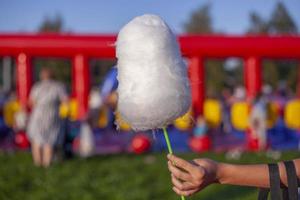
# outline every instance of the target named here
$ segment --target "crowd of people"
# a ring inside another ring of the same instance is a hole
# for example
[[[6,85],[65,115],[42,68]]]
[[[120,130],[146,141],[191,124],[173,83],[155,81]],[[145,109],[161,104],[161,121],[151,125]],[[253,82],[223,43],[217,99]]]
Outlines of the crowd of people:
[[[75,117],[71,117],[69,113],[61,115],[61,106],[70,104],[71,99],[69,99],[63,84],[55,80],[50,69],[45,68],[40,71],[40,80],[33,86],[29,96],[28,113],[25,108],[14,108],[13,104],[9,106],[15,109],[9,109],[10,116],[3,117],[2,124],[9,122],[16,136],[25,141],[27,136],[30,142],[34,163],[39,166],[48,166],[51,162],[56,147],[69,148],[69,151],[76,151],[83,156],[91,155],[97,145],[97,140],[102,140],[101,145],[117,130],[123,133],[131,133],[122,135],[119,140],[125,140],[118,143],[123,144],[132,141],[133,135],[129,125],[122,120],[116,111],[117,96],[116,92],[117,84],[117,73],[116,68],[112,68],[101,85],[91,89],[89,101],[89,111],[86,118],[77,123]],[[197,152],[222,149],[227,150],[240,146],[247,150],[264,150],[275,147],[270,144],[270,138],[279,124],[287,127],[284,121],[284,111],[287,103],[295,98],[285,84],[281,83],[279,87],[275,89],[268,85],[263,86],[261,93],[252,99],[247,99],[246,92],[244,86],[238,86],[234,89],[228,88],[223,89],[219,96],[215,95],[208,95],[204,108],[204,114],[194,118],[192,109],[184,116],[173,123],[169,129],[175,142],[174,146],[179,145],[179,150],[191,150]],[[3,107],[6,102],[15,102],[16,98],[13,94],[8,98],[1,100]],[[296,137],[290,139],[295,145],[291,148],[298,148],[297,130],[292,130]],[[161,150],[159,141],[154,141],[152,150]],[[70,128],[66,129],[66,122],[77,124],[74,129]],[[147,145],[152,139],[150,134],[146,132],[144,139],[148,137]],[[106,133],[107,137],[97,137],[96,133]],[[237,104],[242,105],[242,109],[233,109]],[[231,138],[241,139],[237,142],[232,142]],[[110,138],[106,143],[111,143]],[[176,139],[182,142],[176,143]],[[6,119],[13,117],[13,120]]]

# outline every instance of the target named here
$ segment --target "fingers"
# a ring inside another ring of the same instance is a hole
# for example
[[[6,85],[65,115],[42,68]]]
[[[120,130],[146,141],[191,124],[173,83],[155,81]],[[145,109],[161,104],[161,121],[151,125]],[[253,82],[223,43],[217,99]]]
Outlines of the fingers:
[[[198,189],[195,189],[183,191],[175,187],[172,188],[174,192],[181,196],[190,196],[198,192]]]
[[[203,189],[208,184],[205,184],[205,178],[206,170],[198,163],[194,161],[196,163],[191,163],[173,155],[168,154],[168,167],[171,173],[172,181],[173,185],[173,189],[178,195],[189,196]]]
[[[167,154],[169,155],[167,156],[170,162],[175,164],[175,166],[180,168],[186,170],[187,172],[194,173],[195,169],[195,166],[190,163],[189,162],[182,159],[171,154]]]
[[[182,190],[182,191],[195,189],[198,187],[188,182],[182,182],[179,180],[173,175],[171,175],[171,179],[174,186],[180,190]]]
[[[193,164],[180,158],[175,156],[171,154],[169,154],[168,157],[170,163],[168,164],[170,165],[169,169],[172,169],[178,174],[181,176],[184,176],[184,174],[188,174],[189,176],[188,178],[192,177],[193,178],[188,180],[188,181],[193,182],[197,182],[203,178],[205,173],[205,171],[201,166]],[[185,179],[181,179],[180,177],[176,176],[179,179],[187,181],[187,180]],[[174,165],[176,166],[175,169],[174,169]],[[173,172],[171,170],[169,171]],[[179,169],[184,169],[182,170]],[[176,175],[175,173],[174,175]]]
[[[168,162],[168,167],[173,176],[174,176],[178,179],[179,179],[183,181],[190,181],[192,178],[188,173],[181,170],[176,167],[169,161]]]

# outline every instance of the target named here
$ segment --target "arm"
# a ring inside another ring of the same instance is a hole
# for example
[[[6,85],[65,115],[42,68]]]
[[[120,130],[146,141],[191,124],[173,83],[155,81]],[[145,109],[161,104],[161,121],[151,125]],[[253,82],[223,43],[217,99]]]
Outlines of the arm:
[[[207,159],[196,159],[191,162],[186,161],[173,155],[168,155],[169,160],[168,165],[172,177],[173,189],[177,194],[189,196],[201,190],[207,186],[213,183],[226,184],[246,186],[263,187],[270,187],[269,179],[269,175],[268,166],[264,164],[258,165],[237,165],[222,163],[218,163],[214,161]],[[287,178],[284,165],[282,162],[278,163],[280,173],[280,177],[282,184],[287,185]],[[293,160],[294,161],[298,177],[300,177],[300,159]]]
[[[30,108],[30,109],[34,106],[34,102],[30,97],[27,103],[28,108]]]
[[[28,108],[32,109],[35,105],[37,97],[38,97],[38,95],[39,91],[38,93],[39,84],[35,84],[32,88],[30,92],[29,97],[27,104]]]
[[[219,170],[218,179],[219,183],[224,184],[240,185],[245,186],[263,187],[268,188],[270,187],[268,166],[266,164],[254,165],[235,165],[229,164],[219,163]],[[283,162],[279,162],[278,164],[281,182],[284,186],[287,186],[287,177],[285,167]],[[300,177],[300,159],[295,159],[294,162],[296,168],[297,176]]]
[[[69,100],[68,94],[67,94],[65,86],[61,83],[58,83],[58,93],[59,99],[61,104],[68,104]]]
[[[220,184],[226,184],[237,185],[246,186],[263,187],[267,188],[270,186],[269,179],[269,172],[268,167],[266,164],[254,165],[234,165],[230,164],[220,163],[218,165],[218,172],[217,179]],[[280,164],[279,166],[280,170],[281,181],[282,180],[283,180],[284,166]]]

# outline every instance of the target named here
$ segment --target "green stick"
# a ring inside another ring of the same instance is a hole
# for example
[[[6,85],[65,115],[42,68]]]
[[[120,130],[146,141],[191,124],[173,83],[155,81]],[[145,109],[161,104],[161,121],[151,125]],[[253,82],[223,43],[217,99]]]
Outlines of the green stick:
[[[166,128],[163,128],[163,131],[165,139],[167,145],[168,151],[170,154],[173,154],[173,152],[170,141],[167,130]],[[183,196],[181,196],[181,200],[185,200],[185,197]]]

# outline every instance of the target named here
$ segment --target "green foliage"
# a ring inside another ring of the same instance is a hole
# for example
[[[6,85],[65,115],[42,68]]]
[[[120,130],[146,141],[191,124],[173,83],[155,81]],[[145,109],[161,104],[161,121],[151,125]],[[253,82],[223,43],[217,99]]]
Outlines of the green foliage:
[[[289,14],[283,3],[279,2],[271,14],[269,19],[265,19],[255,12],[250,13],[250,25],[248,33],[257,34],[297,34],[297,28],[295,23]],[[224,60],[208,59],[205,64],[206,66],[206,92],[209,97],[218,95],[224,87],[233,87],[243,83],[242,64],[241,62],[234,70],[228,71],[224,70]],[[297,62],[289,60],[282,60],[278,61],[268,60],[263,63],[263,76],[264,83],[270,84],[274,88],[276,88],[280,80],[287,80],[287,86],[295,91],[297,76]],[[215,33],[212,24],[212,18],[210,12],[210,4],[207,4],[194,11],[189,19],[185,24],[184,28],[187,33],[198,34],[210,34]]]
[[[66,85],[68,91],[71,92],[71,79],[72,81],[71,74],[71,61],[67,59],[60,58],[46,57],[38,57],[33,60],[34,71],[33,69],[33,80],[38,82],[39,78],[39,74],[40,70],[44,67],[49,68],[53,71],[55,79],[62,82]],[[63,31],[64,30],[64,26],[62,17],[60,15],[56,15],[54,18],[46,17],[37,30],[42,33],[59,33]]]
[[[221,59],[207,59],[205,63],[205,70],[206,74],[205,78],[206,88],[206,95],[209,97],[216,97],[221,94],[223,87],[232,88],[237,85],[241,85],[243,82],[242,63],[238,64],[233,70],[225,70],[225,61],[227,60]],[[212,20],[210,9],[211,9],[211,4],[205,4],[194,11],[191,15],[189,19],[184,25],[184,29],[186,33],[193,34],[213,34],[217,32],[213,29]]]
[[[33,73],[33,79],[34,81],[38,81],[39,79],[39,72],[40,72],[42,68],[46,67],[51,69],[54,75],[54,78],[59,81],[64,83],[66,86],[68,91],[70,92],[71,88],[71,61],[67,59],[57,58],[35,58],[33,61],[34,68]]]
[[[167,169],[167,166],[165,153],[161,154],[135,155],[121,155],[99,156],[88,159],[82,159],[76,158],[72,160],[68,160],[63,163],[56,163],[48,169],[38,168],[33,165],[29,153],[25,153],[7,154],[0,151],[0,199],[7,200],[17,200],[22,199],[39,200],[43,199],[70,200],[74,199],[92,200],[96,199],[115,200],[145,200],[180,199],[171,189],[170,175]],[[186,198],[190,200],[196,199],[209,200],[221,199],[226,200],[254,200],[257,196],[257,189],[247,187],[216,185],[212,185],[193,197]],[[237,163],[256,163],[271,162],[272,160],[266,157],[264,153],[255,154],[251,153],[243,154],[240,160],[237,161],[227,160],[224,154],[205,153],[200,155],[192,154],[188,154],[180,155],[187,159],[191,159],[197,157],[206,157],[221,161]],[[291,152],[283,154],[282,159],[292,159],[300,156],[299,152]]]
[[[209,34],[213,32],[212,24],[212,20],[210,12],[210,4],[205,4],[204,6],[200,7],[192,13],[189,20],[184,24],[184,28],[187,33],[196,34],[200,34],[198,33],[205,34]]]
[[[278,33],[293,34],[297,33],[297,28],[295,23],[293,19],[292,19],[283,3],[279,2],[276,7],[271,16],[271,18],[269,22],[269,32],[272,33]]]
[[[297,34],[297,28],[295,23],[293,19],[292,19],[283,3],[278,2],[269,19],[264,19],[254,12],[250,16],[251,25],[248,32],[256,34],[262,34],[261,33],[274,35],[275,34]],[[285,80],[287,83],[287,87],[295,91],[297,78],[297,62],[292,60],[267,60],[263,62],[263,77],[264,83],[270,84],[273,88],[277,88],[279,81]]]
[[[290,15],[289,15],[288,11],[282,2],[278,2],[269,19],[263,19],[258,13],[254,12],[250,13],[250,27],[248,31],[248,33],[261,34],[261,33],[268,34],[296,34],[297,32],[297,27],[294,21]]]
[[[263,62],[263,82],[275,88],[280,79],[279,78],[279,71],[276,67],[276,64],[271,60],[267,60]]]
[[[66,85],[69,92],[71,91],[71,79],[72,81],[71,72],[72,66],[71,60],[58,58],[39,58],[34,59],[34,66],[35,68],[33,76],[34,76],[34,81],[38,81],[38,76],[40,69],[44,67],[51,68],[54,73],[55,77]],[[116,62],[115,60],[101,59],[103,60],[97,59],[91,59],[89,63],[90,67],[91,82],[92,86],[98,86],[103,80],[105,76],[108,71]],[[60,33],[65,31],[63,20],[60,15],[56,15],[54,18],[46,17],[37,30],[42,33]]]
[[[264,83],[268,84],[275,88],[278,86],[278,83],[284,80],[288,89],[290,89],[290,92],[296,92],[297,78],[298,80],[297,74],[298,76],[298,66],[299,68],[297,61],[293,60],[272,60],[268,59],[263,62],[263,79]]]
[[[266,33],[268,32],[269,26],[268,22],[267,22],[260,16],[255,12],[251,12],[250,15],[250,27],[248,31],[250,33],[261,34]]]
[[[62,32],[64,27],[63,22],[63,20],[61,16],[60,15],[56,15],[54,18],[46,17],[45,18],[43,22],[41,24],[38,29],[39,32],[48,33],[55,33]]]
[[[212,34],[214,31],[212,25],[212,19],[210,11],[211,6],[209,5],[211,4],[205,4],[194,11],[191,15],[189,19],[184,25],[184,29],[186,33],[191,34]],[[206,93],[208,97],[216,97],[216,94],[219,94],[224,84],[225,73],[223,69],[223,60],[211,59],[210,59],[205,62],[205,71],[206,75],[205,77]]]
[[[243,85],[244,80],[243,79],[243,68],[242,63],[238,58],[236,61],[232,69],[226,69],[226,60],[222,59],[207,59],[205,63],[205,68],[206,74],[205,79],[206,89],[206,93],[207,97],[211,98],[215,98],[220,97],[221,93],[224,88],[233,88],[236,86]]]
[[[223,60],[211,59],[210,59],[205,62],[205,75],[206,73],[205,79],[206,91],[207,97],[212,98],[216,98],[218,94],[220,94],[221,91],[224,86],[225,75],[225,71],[223,69]]]
[[[89,64],[90,64],[90,66],[92,86],[99,86],[104,80],[105,76],[112,67],[116,65],[116,60],[112,59],[92,59]]]

